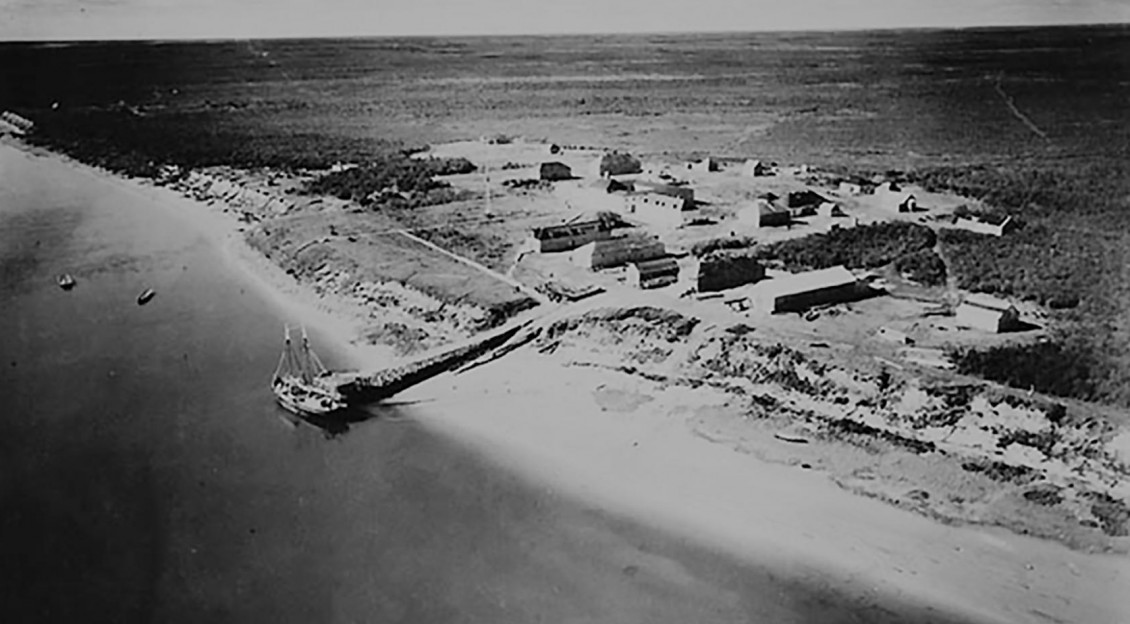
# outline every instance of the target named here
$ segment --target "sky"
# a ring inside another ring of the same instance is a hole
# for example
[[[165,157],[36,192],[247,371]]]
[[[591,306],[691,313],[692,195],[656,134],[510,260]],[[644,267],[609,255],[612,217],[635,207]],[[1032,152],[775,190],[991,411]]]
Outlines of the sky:
[[[474,35],[647,32],[692,32],[1027,25],[1097,23],[1130,23],[1130,0],[403,0],[0,0],[0,40],[149,39],[359,36]]]

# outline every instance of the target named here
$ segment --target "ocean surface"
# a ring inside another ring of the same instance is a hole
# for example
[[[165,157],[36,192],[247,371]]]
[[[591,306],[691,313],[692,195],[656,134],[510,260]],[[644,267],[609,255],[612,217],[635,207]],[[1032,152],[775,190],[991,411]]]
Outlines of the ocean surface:
[[[562,497],[426,431],[389,406],[337,437],[290,419],[275,405],[267,383],[279,355],[282,324],[293,320],[276,308],[192,226],[120,184],[49,158],[29,156],[0,145],[0,523],[0,619],[9,622],[420,622],[946,622],[940,614],[864,597],[833,595],[821,584],[790,581],[790,570],[766,570]],[[73,273],[79,285],[65,293],[53,281],[60,272]],[[343,360],[314,332],[313,339],[329,365]],[[136,305],[135,296],[147,286],[158,293],[147,306]]]

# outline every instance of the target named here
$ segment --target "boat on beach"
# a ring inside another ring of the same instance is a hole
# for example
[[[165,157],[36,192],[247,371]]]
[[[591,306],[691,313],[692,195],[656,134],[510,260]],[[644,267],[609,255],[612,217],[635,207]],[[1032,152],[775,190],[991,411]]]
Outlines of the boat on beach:
[[[76,280],[69,274],[65,273],[57,276],[57,283],[60,288],[66,291],[72,290],[76,284]]]
[[[321,416],[344,410],[348,404],[337,390],[332,375],[321,362],[310,346],[308,337],[303,327],[301,343],[296,346],[291,339],[289,327],[285,327],[284,349],[272,380],[271,387],[279,404],[285,409],[299,416]]]

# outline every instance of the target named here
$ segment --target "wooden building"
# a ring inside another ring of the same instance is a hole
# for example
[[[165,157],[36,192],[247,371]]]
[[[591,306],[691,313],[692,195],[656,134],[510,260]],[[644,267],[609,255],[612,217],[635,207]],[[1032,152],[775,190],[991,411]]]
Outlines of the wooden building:
[[[1008,302],[997,298],[985,295],[970,295],[955,309],[955,322],[960,327],[968,328],[995,333],[1001,333],[1020,330],[1023,326],[1016,308]]]
[[[679,265],[674,257],[663,257],[654,259],[634,262],[629,264],[628,274],[630,283],[642,289],[660,288],[677,282],[679,274]]]
[[[758,310],[770,313],[801,311],[811,307],[855,300],[859,298],[865,291],[853,274],[842,266],[806,272],[762,281],[752,287],[751,299]]]

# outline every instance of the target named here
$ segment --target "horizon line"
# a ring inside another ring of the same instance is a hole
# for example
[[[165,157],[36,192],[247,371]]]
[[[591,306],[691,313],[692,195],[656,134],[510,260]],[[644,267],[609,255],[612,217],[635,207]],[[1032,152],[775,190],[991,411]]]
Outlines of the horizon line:
[[[751,30],[652,31],[563,32],[557,33],[519,33],[375,34],[275,35],[209,37],[211,36],[98,38],[56,39],[11,38],[0,40],[0,45],[15,44],[125,43],[215,43],[233,41],[328,40],[359,39],[463,39],[553,37],[590,37],[673,36],[770,34],[839,33],[938,31],[969,31],[1092,28],[1096,27],[1113,28],[1130,28],[1130,21],[1120,22],[1080,22],[1074,23],[959,25],[823,28],[786,28]]]

